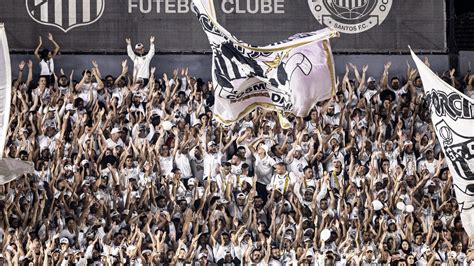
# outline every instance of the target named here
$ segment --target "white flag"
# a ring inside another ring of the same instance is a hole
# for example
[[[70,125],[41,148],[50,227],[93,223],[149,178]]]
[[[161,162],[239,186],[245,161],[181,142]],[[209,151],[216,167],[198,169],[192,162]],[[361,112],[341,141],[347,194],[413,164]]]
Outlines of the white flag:
[[[25,173],[34,171],[32,163],[14,159],[3,158],[4,151],[9,122],[11,98],[11,71],[9,50],[5,31],[4,24],[0,22],[0,185],[1,185],[10,181]]]
[[[212,76],[215,92],[214,117],[223,124],[230,124],[240,119],[257,107],[283,112],[290,112],[298,116],[306,116],[310,110],[316,103],[330,98],[335,89],[335,80],[333,60],[328,38],[336,36],[338,32],[328,29],[306,33],[301,33],[291,37],[287,40],[267,46],[261,47],[252,46],[237,39],[224,29],[217,21],[213,4],[213,0],[193,0],[193,10],[202,26],[210,42],[213,54]]]
[[[431,115],[436,134],[445,155],[448,166],[453,179],[457,200],[459,204],[463,226],[470,237],[474,237],[474,101],[458,91],[442,80],[435,74],[411,51],[412,57],[416,64],[422,80],[424,89],[431,109]]]
[[[9,118],[10,110],[11,84],[12,80],[11,73],[10,57],[4,24],[0,22],[0,150],[1,152],[0,156],[0,160],[3,156],[3,152],[5,147],[6,136],[8,131]]]

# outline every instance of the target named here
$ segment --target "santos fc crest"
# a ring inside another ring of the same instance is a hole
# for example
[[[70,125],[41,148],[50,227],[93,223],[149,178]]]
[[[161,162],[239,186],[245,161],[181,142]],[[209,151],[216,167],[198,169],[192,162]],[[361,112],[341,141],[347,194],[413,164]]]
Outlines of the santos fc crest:
[[[353,34],[363,32],[368,30],[375,26],[380,25],[386,18],[392,6],[392,0],[308,0],[309,5],[312,12],[316,19],[322,24],[335,29],[343,33]]]
[[[26,8],[31,18],[38,23],[45,25],[53,26],[58,28],[65,32],[77,27],[91,24],[99,20],[104,11],[105,4],[105,0],[26,0]]]

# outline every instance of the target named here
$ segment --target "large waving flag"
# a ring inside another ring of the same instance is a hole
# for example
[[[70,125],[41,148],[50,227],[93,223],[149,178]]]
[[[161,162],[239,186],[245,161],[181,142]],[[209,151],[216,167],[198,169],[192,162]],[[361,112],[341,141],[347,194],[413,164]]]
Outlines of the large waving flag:
[[[3,154],[5,146],[9,122],[11,98],[11,70],[9,50],[5,31],[4,24],[0,22],[0,185],[11,181],[23,174],[32,172],[34,170],[32,162],[26,162],[19,160],[3,158]]]
[[[214,114],[217,120],[224,124],[229,124],[238,120],[257,107],[278,111],[280,115],[285,112],[290,112],[298,116],[306,116],[311,108],[318,102],[330,98],[335,88],[335,81],[333,59],[328,39],[337,35],[336,30],[326,29],[314,32],[297,34],[282,42],[262,47],[253,46],[239,40],[232,35],[217,22],[213,0],[193,0],[193,10],[202,26],[210,42],[213,54],[212,78],[215,90],[215,101]]]
[[[422,80],[424,89],[431,107],[431,114],[432,120],[435,130],[443,151],[446,156],[447,163],[452,176],[456,194],[457,201],[459,202],[462,222],[466,231],[471,238],[474,237],[474,101],[458,91],[446,83],[435,74],[411,51],[412,57],[416,64]]]

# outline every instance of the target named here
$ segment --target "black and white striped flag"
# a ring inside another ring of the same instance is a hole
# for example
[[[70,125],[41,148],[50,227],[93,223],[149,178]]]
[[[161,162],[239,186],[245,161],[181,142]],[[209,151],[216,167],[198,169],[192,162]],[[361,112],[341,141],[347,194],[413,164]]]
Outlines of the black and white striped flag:
[[[421,77],[427,100],[430,106],[432,122],[438,139],[445,156],[453,182],[464,228],[471,239],[474,237],[474,135],[474,100],[463,94],[445,82],[434,73],[410,50]]]
[[[41,24],[54,26],[59,28],[66,32],[74,27],[91,24],[99,19],[103,13],[104,10],[105,0],[27,0],[26,3],[29,14],[35,21]]]
[[[230,124],[240,119],[253,110],[258,107],[276,111],[280,114],[285,112],[292,113],[298,116],[306,116],[310,110],[316,103],[330,98],[335,88],[334,66],[329,42],[329,38],[336,36],[338,32],[330,29],[298,34],[278,43],[262,47],[252,46],[237,39],[218,23],[216,17],[212,0],[193,0],[193,10],[207,35],[213,52],[213,58],[212,75],[215,93],[214,117],[223,124]]]

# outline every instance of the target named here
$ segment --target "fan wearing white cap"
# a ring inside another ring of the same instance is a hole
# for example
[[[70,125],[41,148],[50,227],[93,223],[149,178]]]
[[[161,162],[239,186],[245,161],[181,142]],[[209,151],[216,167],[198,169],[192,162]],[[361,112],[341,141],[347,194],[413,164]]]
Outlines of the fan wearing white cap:
[[[289,171],[293,173],[298,176],[303,176],[304,173],[303,170],[308,164],[310,156],[310,154],[312,154],[314,149],[310,149],[307,154],[304,154],[301,146],[296,144],[295,144],[288,154],[285,160],[288,166]]]
[[[366,102],[370,102],[371,100],[377,92],[380,85],[376,84],[376,79],[372,76],[368,78],[366,83],[365,84],[365,80],[361,80],[361,84],[360,84],[359,88],[361,88],[360,93],[361,98],[362,96],[368,101]]]
[[[417,265],[431,265],[433,264],[429,264],[430,260],[434,261],[436,257],[433,253],[429,246],[426,246],[426,245],[422,247],[419,255],[421,256],[418,258]]]
[[[365,249],[365,254],[362,258],[362,265],[378,265],[378,260],[375,255],[374,252],[374,248],[371,246],[369,246],[363,249]]]
[[[69,249],[69,242],[68,238],[64,237],[62,237],[59,242],[60,242],[60,245],[62,252],[67,252]]]
[[[216,177],[219,172],[218,170],[220,166],[222,155],[222,153],[218,151],[218,147],[216,143],[213,141],[209,141],[207,144],[207,151],[204,156],[204,178],[209,177]]]
[[[405,167],[407,176],[408,175],[414,175],[416,171],[417,163],[417,158],[416,156],[413,142],[411,140],[407,140],[403,142],[401,141],[401,137],[399,142],[400,152],[401,162]]]
[[[110,133],[110,137],[106,140],[107,146],[107,148],[112,149],[116,147],[117,146],[124,146],[124,143],[122,139],[121,138],[121,134],[122,130],[119,128],[113,128]]]
[[[331,125],[335,126],[340,124],[340,112],[336,110],[336,106],[338,106],[337,104],[333,103],[331,103],[327,108],[324,112],[323,110],[322,116],[324,125]]]
[[[273,165],[276,163],[274,159],[267,154],[269,149],[267,145],[262,142],[260,143],[256,142],[252,143],[248,146],[252,154],[256,154],[255,158],[256,158],[254,166],[255,175],[257,176],[257,185],[256,183],[258,193],[261,197],[266,198],[267,193],[266,186],[270,184],[273,173]],[[256,151],[254,145],[258,146]]]
[[[150,40],[150,48],[149,52],[145,55],[145,49],[143,43],[137,43],[135,46],[135,50],[132,49],[131,39],[126,37],[127,49],[127,53],[130,58],[134,63],[133,74],[133,80],[136,81],[139,79],[143,79],[144,83],[144,87],[147,84],[150,76],[150,63],[155,53],[155,44],[154,46],[155,37],[151,35]]]
[[[423,158],[418,162],[418,166],[417,168],[418,172],[423,171],[421,170],[427,169],[430,174],[434,175],[438,169],[438,160],[436,160],[434,156],[434,152],[433,147],[429,146],[425,148]]]
[[[55,124],[56,123],[44,123],[43,135],[38,136],[38,141],[40,148],[41,151],[47,149],[52,153],[55,151],[56,147],[56,143],[57,141],[60,137],[60,133],[57,128]]]

